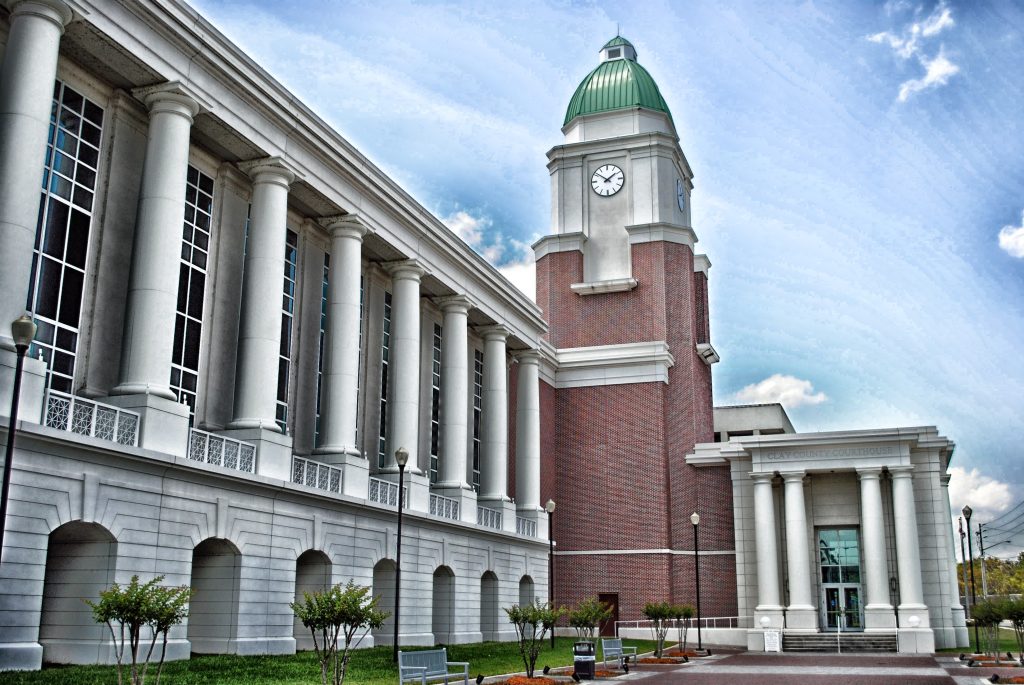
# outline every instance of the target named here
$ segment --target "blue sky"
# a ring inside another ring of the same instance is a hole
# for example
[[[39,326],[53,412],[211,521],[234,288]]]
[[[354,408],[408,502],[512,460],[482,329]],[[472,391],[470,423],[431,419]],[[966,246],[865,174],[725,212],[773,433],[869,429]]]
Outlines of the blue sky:
[[[933,424],[958,443],[952,487],[955,508],[970,501],[981,522],[1024,498],[1024,344],[1024,7],[1007,2],[634,2],[628,3],[540,2],[483,3],[193,0],[198,10],[525,290],[530,290],[531,243],[549,230],[550,196],[545,151],[561,142],[560,128],[572,90],[597,63],[599,48],[621,27],[671,107],[684,151],[695,172],[693,225],[711,262],[712,339],[723,360],[714,369],[716,403],[783,399],[799,431]]]

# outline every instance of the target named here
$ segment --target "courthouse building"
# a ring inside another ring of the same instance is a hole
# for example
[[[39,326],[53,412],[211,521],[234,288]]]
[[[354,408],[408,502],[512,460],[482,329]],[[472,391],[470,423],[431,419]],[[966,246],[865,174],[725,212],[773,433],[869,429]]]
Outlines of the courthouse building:
[[[613,39],[570,101],[560,144],[548,153],[552,184],[552,233],[538,242],[536,305],[203,18],[181,0],[6,0],[0,15],[0,413],[11,405],[16,354],[8,325],[27,309],[39,327],[24,368],[9,507],[0,566],[0,669],[112,661],[110,640],[82,600],[135,574],[195,588],[189,618],[170,633],[169,659],[200,653],[289,653],[310,645],[287,605],[304,591],[353,578],[395,609],[398,501],[403,501],[400,643],[412,646],[513,638],[501,607],[548,597],[563,605],[599,594],[623,621],[638,619],[647,600],[693,601],[695,558],[690,514],[700,512],[703,612],[730,627],[719,638],[762,649],[764,631],[785,629],[786,636],[841,630],[899,636],[903,652],[966,643],[956,586],[945,474],[954,445],[930,427],[796,434],[780,406],[711,408],[711,365],[718,361],[708,326],[708,257],[698,253],[689,214],[693,181],[668,106],[628,40]],[[558,547],[549,576],[548,520]],[[401,489],[396,451],[409,453]],[[391,643],[391,619],[372,640]]]

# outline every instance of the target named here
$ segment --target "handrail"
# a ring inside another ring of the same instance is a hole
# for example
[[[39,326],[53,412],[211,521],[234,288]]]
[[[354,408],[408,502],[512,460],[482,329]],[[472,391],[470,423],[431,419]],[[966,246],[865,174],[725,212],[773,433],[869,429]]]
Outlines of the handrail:
[[[93,400],[50,389],[47,392],[44,423],[47,427],[106,440],[128,446],[138,446],[139,414],[135,412]]]
[[[212,433],[191,427],[189,436],[188,457],[191,460],[215,465],[230,469],[248,473],[255,473],[257,448],[255,444]]]
[[[332,465],[293,455],[292,466],[292,482],[327,491],[341,493],[343,473],[341,469]]]

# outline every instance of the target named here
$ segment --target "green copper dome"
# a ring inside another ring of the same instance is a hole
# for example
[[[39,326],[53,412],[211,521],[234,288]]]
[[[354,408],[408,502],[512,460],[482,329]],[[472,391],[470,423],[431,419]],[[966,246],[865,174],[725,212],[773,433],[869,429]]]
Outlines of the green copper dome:
[[[603,62],[587,75],[576,90],[569,104],[563,125],[567,124],[578,116],[621,109],[640,107],[665,113],[671,118],[671,113],[655,82],[648,72],[636,62],[635,50],[630,42],[618,35],[606,44],[601,51]]]

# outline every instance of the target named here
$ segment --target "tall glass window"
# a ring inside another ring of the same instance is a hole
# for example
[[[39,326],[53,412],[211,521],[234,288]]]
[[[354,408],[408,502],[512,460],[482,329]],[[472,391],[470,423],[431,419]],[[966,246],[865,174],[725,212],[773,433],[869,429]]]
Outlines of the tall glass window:
[[[325,331],[327,312],[330,255],[325,253],[323,269],[321,309],[319,336],[318,374],[317,375],[316,408],[314,444],[319,447],[321,423],[321,399],[324,355]]]
[[[474,349],[473,422],[472,465],[473,490],[479,491],[480,485],[481,437],[484,356],[482,352]]]
[[[30,355],[41,356],[48,364],[50,388],[64,392],[72,393],[79,329],[79,324],[103,119],[103,109],[58,80],[54,88],[39,216],[37,226],[27,306],[39,326]]]
[[[297,252],[298,234],[289,229],[286,235],[286,243],[283,286],[280,351],[278,380],[276,421],[284,433],[288,433],[288,397],[292,336],[292,325],[294,314],[297,267]]]
[[[187,172],[185,210],[174,336],[170,380],[170,387],[180,401],[186,402],[190,409],[190,415],[194,416],[207,270],[214,182],[212,178],[189,164]]]
[[[378,467],[383,468],[387,462],[386,446],[387,430],[388,387],[391,327],[392,294],[386,291],[384,295],[381,378],[378,453]]]
[[[442,325],[434,324],[433,331],[432,356],[431,407],[430,450],[430,483],[436,483],[438,479],[439,438],[440,432],[439,411],[440,401]]]

